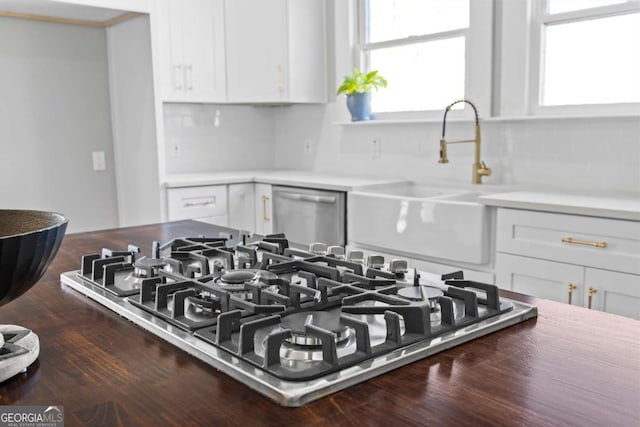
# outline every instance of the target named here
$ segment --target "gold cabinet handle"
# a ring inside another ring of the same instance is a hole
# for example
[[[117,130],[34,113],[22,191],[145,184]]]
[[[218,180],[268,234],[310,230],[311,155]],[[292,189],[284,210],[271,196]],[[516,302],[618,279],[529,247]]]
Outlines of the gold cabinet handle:
[[[597,291],[597,289],[593,287],[589,287],[588,290],[588,309],[591,309],[592,307],[592,302],[593,296]]]
[[[568,288],[568,304],[571,305],[572,303],[572,296],[573,292],[577,287],[575,284],[571,283],[569,283]]]
[[[571,237],[566,237],[561,239],[562,242],[574,244],[578,244],[592,246],[598,248],[606,248],[608,243],[604,242],[595,242],[583,240],[575,239]]]
[[[267,205],[269,198],[269,197],[264,195],[262,196],[263,204],[263,220],[266,221],[270,221],[270,217],[267,214]]]

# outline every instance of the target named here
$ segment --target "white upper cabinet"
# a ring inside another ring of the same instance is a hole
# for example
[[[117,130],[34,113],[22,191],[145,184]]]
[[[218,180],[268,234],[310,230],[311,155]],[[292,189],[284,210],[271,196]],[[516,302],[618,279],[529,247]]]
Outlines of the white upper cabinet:
[[[226,102],[224,27],[224,7],[223,0],[158,0],[154,5],[156,14],[158,49],[160,65],[160,79],[162,87],[163,102]]]
[[[324,0],[225,0],[225,23],[227,88],[227,98],[229,102],[242,103],[322,103],[327,101],[326,64],[326,6]]]

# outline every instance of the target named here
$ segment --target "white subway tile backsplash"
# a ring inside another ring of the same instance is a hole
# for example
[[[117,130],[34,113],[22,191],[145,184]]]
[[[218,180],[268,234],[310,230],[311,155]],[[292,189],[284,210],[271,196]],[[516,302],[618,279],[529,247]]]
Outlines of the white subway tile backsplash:
[[[482,158],[495,172],[484,182],[498,184],[521,184],[579,191],[608,191],[640,193],[640,119],[625,117],[606,118],[581,118],[499,121],[482,122]],[[414,180],[442,180],[465,183],[470,180],[473,148],[471,144],[449,146],[449,165],[437,164],[441,123],[391,125],[339,126],[326,119],[317,134],[309,133],[308,122],[314,115],[324,117],[336,116],[343,105],[328,104],[324,115],[303,106],[286,107],[278,115],[276,146],[279,152],[294,151],[302,136],[317,140],[317,152],[311,169],[326,172],[346,172],[404,178]],[[453,122],[447,124],[447,139],[466,139],[473,136],[472,122]],[[279,168],[296,168],[296,158],[278,157],[275,166]],[[382,141],[380,157],[373,160],[371,142],[374,136]],[[307,127],[296,125],[302,120]]]
[[[273,109],[247,106],[190,104],[164,104],[165,137],[167,173],[192,173],[254,169],[268,169],[273,167],[273,158],[275,149]]]
[[[422,181],[435,180],[466,183],[470,181],[473,156],[473,144],[453,145],[449,147],[449,164],[438,164],[441,123],[347,126],[335,125],[334,121],[344,119],[342,102],[325,105],[300,105],[274,108],[224,105],[193,105],[165,104],[164,114],[167,146],[167,172],[172,173],[201,172],[238,169],[295,169],[373,175]],[[494,184],[521,184],[579,191],[607,191],[640,193],[640,119],[620,118],[524,120],[482,122],[482,158],[493,170],[493,175],[483,181]],[[447,140],[473,138],[473,122],[447,123]],[[379,152],[374,152],[373,139],[380,142]],[[179,145],[179,156],[171,152],[173,145]]]

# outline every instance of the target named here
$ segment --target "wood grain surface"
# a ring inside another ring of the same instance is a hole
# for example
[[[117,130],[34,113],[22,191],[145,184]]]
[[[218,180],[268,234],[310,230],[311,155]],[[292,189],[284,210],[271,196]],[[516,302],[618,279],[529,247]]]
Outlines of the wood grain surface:
[[[129,243],[138,245],[148,255],[152,240],[166,241],[174,237],[207,234],[210,226],[193,221],[66,235],[61,250],[41,281],[22,297],[0,309],[0,321],[28,327],[40,335],[40,359],[26,373],[0,384],[0,405],[64,405],[66,425],[178,426],[273,425],[381,425],[512,425],[640,426],[640,325],[638,321],[544,300],[536,300],[507,292],[503,295],[537,304],[539,317],[417,362],[298,408],[283,408],[235,380],[147,332],[74,291],[60,286],[59,273],[79,269],[81,255],[99,252],[102,247],[118,249]]]

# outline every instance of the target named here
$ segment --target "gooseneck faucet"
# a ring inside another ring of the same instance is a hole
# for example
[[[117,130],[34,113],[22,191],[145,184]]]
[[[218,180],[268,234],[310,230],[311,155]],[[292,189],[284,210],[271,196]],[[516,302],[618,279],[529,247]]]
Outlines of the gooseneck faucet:
[[[484,162],[480,160],[481,144],[479,118],[476,106],[472,102],[462,99],[452,103],[445,108],[442,130],[442,137],[440,141],[440,156],[439,163],[448,163],[447,152],[447,144],[466,143],[475,143],[475,155],[473,167],[472,184],[482,184],[482,176],[490,176],[492,171]],[[455,105],[463,102],[469,104],[473,109],[475,116],[475,138],[466,140],[448,141],[445,140],[446,121],[449,110]]]

